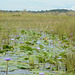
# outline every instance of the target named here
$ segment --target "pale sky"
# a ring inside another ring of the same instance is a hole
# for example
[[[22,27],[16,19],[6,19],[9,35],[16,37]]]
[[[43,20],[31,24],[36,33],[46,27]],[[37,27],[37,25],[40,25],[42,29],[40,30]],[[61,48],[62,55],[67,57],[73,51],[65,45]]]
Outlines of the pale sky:
[[[38,11],[42,10],[46,10],[57,9],[70,9],[75,10],[75,0],[0,0],[0,10],[22,10],[26,9],[28,11],[29,10],[36,11],[40,10]]]

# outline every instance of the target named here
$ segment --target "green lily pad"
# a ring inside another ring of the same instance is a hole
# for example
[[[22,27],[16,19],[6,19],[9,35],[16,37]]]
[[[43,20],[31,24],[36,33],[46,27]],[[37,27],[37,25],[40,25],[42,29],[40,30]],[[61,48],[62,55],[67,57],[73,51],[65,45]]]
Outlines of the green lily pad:
[[[31,67],[27,65],[22,66],[24,65],[17,65],[17,68],[22,69],[29,69]]]
[[[74,48],[73,50],[70,51],[75,52]]]
[[[6,50],[0,50],[0,53],[2,53],[6,52]]]

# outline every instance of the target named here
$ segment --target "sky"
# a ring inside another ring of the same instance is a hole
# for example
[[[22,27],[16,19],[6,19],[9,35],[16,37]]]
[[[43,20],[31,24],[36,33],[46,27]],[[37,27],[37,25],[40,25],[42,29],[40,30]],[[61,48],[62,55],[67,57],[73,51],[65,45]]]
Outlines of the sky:
[[[0,10],[25,10],[25,8],[28,12],[28,10],[35,11],[45,10],[58,9],[64,9],[75,10],[75,0],[0,0]]]

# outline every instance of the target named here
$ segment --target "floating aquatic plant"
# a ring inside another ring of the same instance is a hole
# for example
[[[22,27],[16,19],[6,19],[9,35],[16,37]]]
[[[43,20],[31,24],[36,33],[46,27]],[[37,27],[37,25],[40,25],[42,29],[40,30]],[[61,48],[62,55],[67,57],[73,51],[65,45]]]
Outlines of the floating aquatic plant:
[[[37,52],[40,50],[39,46],[38,48],[37,46]]]
[[[6,74],[7,75],[8,75],[8,61],[12,59],[10,58],[5,58],[5,59],[7,62]]]
[[[40,39],[43,39],[41,36]]]
[[[40,75],[44,75],[44,73],[39,73]]]
[[[5,58],[6,61],[9,61],[11,59],[9,58]]]
[[[59,41],[59,45],[61,42],[62,41]]]
[[[38,50],[41,48],[37,47]]]
[[[23,44],[23,42],[20,42],[20,44]]]
[[[50,30],[53,31],[55,30]]]
[[[14,41],[14,38],[10,39],[13,41]]]
[[[73,33],[70,34],[73,35]]]
[[[42,32],[40,33],[35,32],[35,36],[33,32],[31,32],[27,31],[26,33],[28,34],[22,34],[15,36],[17,37],[12,37],[11,41],[10,39],[11,43],[8,45],[3,46],[3,49],[6,49],[7,47],[7,50],[10,50],[10,46],[13,46],[13,52],[4,50],[6,51],[6,55],[5,55],[6,57],[7,53],[11,56],[15,56],[14,55],[18,58],[17,60],[19,64],[18,64],[17,68],[22,69],[27,69],[31,70],[34,69],[41,70],[39,69],[45,70],[49,70],[50,68],[50,71],[55,70],[53,71],[59,70],[59,67],[62,68],[61,66],[65,66],[64,63],[65,65],[65,61],[62,60],[67,59],[66,56],[67,50],[73,48],[68,44],[69,42],[69,38],[68,40],[66,36],[63,36],[63,40],[62,38],[60,41],[59,36],[55,35],[53,31],[52,33],[52,34],[43,34]],[[7,66],[6,75],[7,75],[8,71],[8,61],[11,59],[7,58],[5,59],[7,62]],[[38,74],[43,75],[44,75],[46,74],[40,73]],[[46,62],[48,66],[46,67],[45,63],[46,65]],[[61,61],[61,65],[60,67],[60,63]],[[0,63],[2,63],[1,60]],[[65,69],[66,68],[62,69],[65,70]],[[23,37],[25,36],[26,38]],[[20,38],[15,38],[18,37]],[[1,51],[3,51],[2,49]],[[16,59],[15,57],[14,59]],[[15,63],[14,65],[16,65]],[[66,41],[68,42],[65,42]]]

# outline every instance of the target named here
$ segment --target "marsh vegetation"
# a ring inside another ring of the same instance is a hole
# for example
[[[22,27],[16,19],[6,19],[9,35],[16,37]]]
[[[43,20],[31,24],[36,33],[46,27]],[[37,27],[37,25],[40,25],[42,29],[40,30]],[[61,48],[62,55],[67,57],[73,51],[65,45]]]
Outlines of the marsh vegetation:
[[[9,73],[7,74],[12,75],[22,74],[29,75],[27,74],[35,75],[39,75],[40,72],[42,72],[46,74],[47,75],[53,74],[57,75],[62,74],[62,75],[64,74],[66,75],[66,72],[69,72],[70,75],[70,72],[75,72],[75,63],[74,65],[75,59],[75,12],[70,12],[70,11],[68,12],[60,12],[62,13],[56,12],[40,13],[36,13],[18,12],[6,12],[0,13],[0,72],[2,75],[5,74],[6,70],[6,64],[5,58],[9,58],[10,56],[11,60],[9,62],[9,69],[8,67]]]

